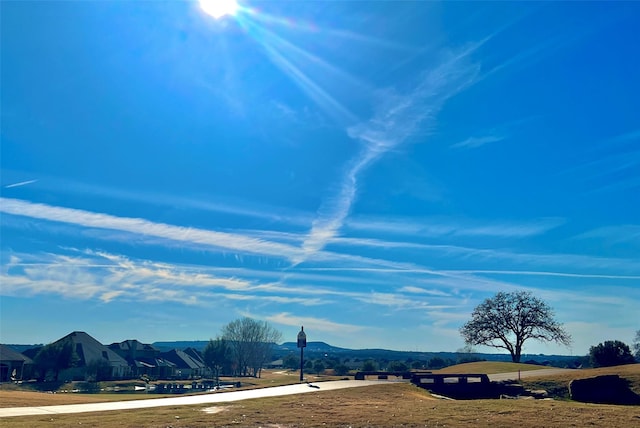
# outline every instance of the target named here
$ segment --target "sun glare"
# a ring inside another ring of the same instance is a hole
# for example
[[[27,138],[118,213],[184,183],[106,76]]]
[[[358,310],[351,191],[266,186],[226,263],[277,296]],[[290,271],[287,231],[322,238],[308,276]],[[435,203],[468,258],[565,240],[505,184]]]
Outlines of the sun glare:
[[[234,0],[199,0],[200,8],[206,13],[216,19],[219,19],[227,15],[235,15],[238,9],[238,3]]]

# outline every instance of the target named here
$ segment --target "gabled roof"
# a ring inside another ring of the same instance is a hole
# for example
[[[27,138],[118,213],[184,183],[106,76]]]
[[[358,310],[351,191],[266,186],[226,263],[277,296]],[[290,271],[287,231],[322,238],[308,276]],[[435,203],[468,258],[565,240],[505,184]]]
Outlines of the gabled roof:
[[[43,346],[37,345],[22,352],[23,355],[33,360],[36,356],[37,354]]]
[[[6,345],[0,344],[0,361],[22,362],[25,364],[33,364],[33,361],[28,357],[18,352],[12,348]]]
[[[142,351],[150,351],[159,352],[159,350],[151,345],[142,343],[137,340],[133,339],[134,340],[126,340],[122,342],[117,343],[113,343],[108,347],[111,349],[119,349],[127,352],[131,350]]]
[[[176,364],[177,368],[184,369],[200,369],[205,368],[204,364],[198,361],[183,351],[176,349],[172,350],[161,354],[162,357]]]
[[[162,358],[157,358],[149,359],[141,358],[134,361],[135,366],[139,368],[144,367],[148,368],[161,367],[171,367],[175,368],[176,364],[172,363],[172,362]]]
[[[55,342],[56,343],[71,339],[74,345],[74,349],[79,357],[81,366],[86,365],[95,360],[106,360],[113,366],[128,366],[127,361],[86,333],[77,331],[71,333]]]
[[[196,349],[192,347],[188,347],[182,351],[191,357],[191,358],[204,366],[205,366],[204,360],[201,353]]]

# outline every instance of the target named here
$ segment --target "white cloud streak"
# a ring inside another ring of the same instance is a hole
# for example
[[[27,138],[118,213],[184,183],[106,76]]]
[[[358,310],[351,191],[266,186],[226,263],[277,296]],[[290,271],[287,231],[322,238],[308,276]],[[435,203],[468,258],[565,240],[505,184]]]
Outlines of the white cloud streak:
[[[507,220],[484,223],[478,221],[447,219],[436,217],[427,217],[419,222],[409,218],[377,219],[350,219],[344,224],[351,229],[415,236],[432,237],[455,236],[479,236],[505,238],[520,238],[541,235],[564,224],[565,220],[561,218],[541,218],[516,222]]]
[[[6,188],[13,188],[28,185],[34,183],[35,183],[39,180],[35,179],[33,180],[24,181],[4,186]]]
[[[488,136],[476,137],[470,137],[466,139],[455,144],[451,145],[451,148],[476,148],[492,143],[501,141],[507,138],[501,135],[486,135]]]
[[[305,212],[295,211],[289,208],[251,203],[244,201],[220,201],[218,195],[212,203],[210,195],[201,195],[201,197],[185,197],[153,192],[117,189],[106,186],[93,185],[54,177],[48,177],[39,181],[38,187],[51,191],[87,195],[98,195],[119,200],[141,202],[157,206],[168,206],[173,207],[178,206],[206,212],[216,212],[251,218],[260,218],[270,222],[287,224],[302,227],[308,226],[313,219],[313,214]]]
[[[151,222],[143,219],[121,217],[75,209],[59,207],[0,197],[0,212],[89,228],[107,231],[105,238],[112,240],[118,237],[113,231],[124,232],[148,239],[163,239],[183,245],[234,251],[238,253],[260,255],[273,258],[300,261],[300,249],[295,245],[247,236],[250,232],[245,231],[241,234],[196,229]],[[355,238],[339,238],[330,234],[322,239],[323,246],[330,242],[344,245],[433,250],[449,256],[474,257],[478,260],[504,260],[536,266],[583,266],[592,269],[623,269],[627,272],[637,272],[637,264],[629,260],[567,254],[540,254],[518,253],[489,249],[470,248],[450,245],[436,245]],[[545,219],[521,224],[450,226],[441,223],[436,231],[450,235],[505,236],[522,237],[539,234],[562,223],[560,219]],[[423,272],[441,276],[451,276],[451,272],[426,269],[412,264],[332,252],[320,251],[314,254],[317,261],[370,266],[386,267],[407,272],[418,268]],[[265,233],[270,238],[299,244],[304,237],[298,234]],[[369,223],[363,227],[376,228]],[[420,225],[408,225],[409,229]],[[591,271],[583,274],[597,274]]]
[[[335,298],[344,299],[396,308],[403,304],[410,304],[409,308],[423,306],[398,293],[379,293],[346,291],[316,284],[329,282],[326,277],[316,279],[305,286],[296,281],[293,286],[280,282],[264,282],[217,274],[218,270],[204,267],[198,269],[188,266],[134,259],[110,253],[87,250],[81,252],[71,249],[76,255],[44,253],[28,254],[12,254],[2,266],[0,280],[3,285],[1,293],[8,296],[57,294],[69,298],[84,300],[98,299],[106,303],[116,300],[138,301],[175,302],[184,304],[206,306],[212,301],[246,301],[259,306],[267,304],[292,304],[306,306],[335,305]],[[303,283],[308,279],[306,274],[299,274]]]
[[[438,65],[422,74],[420,81],[412,91],[404,96],[390,90],[381,91],[380,102],[376,109],[376,114],[369,120],[348,128],[348,136],[364,144],[359,156],[353,160],[345,172],[336,196],[324,202],[308,236],[302,247],[303,253],[295,262],[300,263],[306,260],[322,249],[338,233],[350,211],[357,194],[359,175],[381,156],[408,140],[423,126],[432,126],[436,115],[446,101],[476,81],[480,66],[469,62],[469,56],[477,46],[459,53],[450,54]]]
[[[212,301],[253,301],[263,305],[269,303],[314,306],[332,303],[320,293],[310,297],[295,289],[228,276],[215,275],[203,268],[198,271],[181,265],[135,260],[120,255],[86,250],[80,255],[44,254],[14,254],[3,264],[0,279],[3,285],[1,294],[15,296],[56,294],[69,298],[84,300],[99,299],[105,304],[115,300],[174,302],[190,305],[208,306]]]
[[[441,244],[426,244],[413,242],[395,241],[389,241],[367,238],[335,238],[330,242],[348,245],[363,247],[395,249],[413,249],[432,252],[432,264],[436,258],[452,260],[456,258],[463,258],[468,263],[473,261],[477,263],[491,261],[500,261],[535,267],[536,269],[565,268],[586,270],[582,273],[574,272],[575,275],[590,275],[603,277],[608,275],[619,276],[608,273],[607,271],[614,270],[630,273],[640,272],[640,266],[635,259],[594,256],[578,254],[554,253],[530,253],[488,248],[479,248]],[[455,271],[444,269],[427,269],[418,265],[391,261],[363,258],[362,262],[374,266],[386,266],[387,270],[419,271],[440,276],[449,276]],[[352,267],[352,269],[376,270],[381,268],[375,267],[365,267]],[[350,266],[342,266],[334,269],[341,270],[349,270]],[[602,273],[594,272],[594,270],[606,270]],[[318,257],[324,254],[319,252]],[[559,272],[558,277],[563,273]]]
[[[600,239],[610,244],[633,243],[640,245],[640,225],[630,224],[625,225],[605,226],[591,230],[576,236],[576,239]]]
[[[440,290],[432,289],[426,289],[421,287],[411,286],[404,286],[399,289],[400,292],[415,294],[423,294],[435,296],[448,297],[451,295]]]
[[[312,325],[314,330],[315,331],[329,333],[357,333],[365,328],[357,325],[338,323],[322,318],[299,316],[293,315],[287,312],[282,312],[277,314],[272,315],[265,317],[268,321],[279,324],[289,326],[296,326]]]
[[[466,274],[484,274],[507,275],[532,276],[550,276],[555,277],[578,278],[606,279],[625,280],[640,280],[640,276],[634,275],[618,275],[596,274],[573,273],[540,271],[521,271],[499,270],[457,270],[455,271],[447,271],[453,273]]]
[[[160,223],[155,223],[144,219],[136,218],[118,217],[106,214],[29,202],[15,199],[0,198],[0,211],[9,214],[71,224],[84,227],[121,231],[181,242],[200,244],[218,248],[224,248],[246,254],[261,254],[279,258],[284,257],[291,259],[297,258],[299,251],[296,247],[284,244],[257,239],[230,233],[183,227]]]

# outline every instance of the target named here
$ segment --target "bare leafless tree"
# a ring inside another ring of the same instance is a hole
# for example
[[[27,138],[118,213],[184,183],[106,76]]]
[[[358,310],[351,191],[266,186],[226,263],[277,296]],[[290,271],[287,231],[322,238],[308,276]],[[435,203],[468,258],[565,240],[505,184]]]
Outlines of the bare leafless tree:
[[[222,337],[226,340],[232,351],[233,358],[236,364],[236,372],[241,375],[260,377],[262,368],[270,357],[273,345],[281,340],[281,333],[272,327],[265,321],[257,321],[251,318],[246,317],[231,322],[222,328]]]
[[[555,320],[553,311],[545,302],[539,299],[529,292],[520,291],[511,293],[499,292],[492,298],[487,299],[475,308],[472,314],[472,319],[459,330],[468,345],[482,345],[509,350],[513,362],[520,362],[523,344],[530,339],[544,341],[551,341],[570,346],[571,338],[560,323]]]

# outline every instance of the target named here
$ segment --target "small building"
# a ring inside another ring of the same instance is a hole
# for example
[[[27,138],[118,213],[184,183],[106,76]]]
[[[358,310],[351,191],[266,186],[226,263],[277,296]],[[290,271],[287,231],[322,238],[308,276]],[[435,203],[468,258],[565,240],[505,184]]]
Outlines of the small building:
[[[283,368],[283,359],[279,359],[272,361],[265,364],[265,368],[270,369],[279,369]]]

